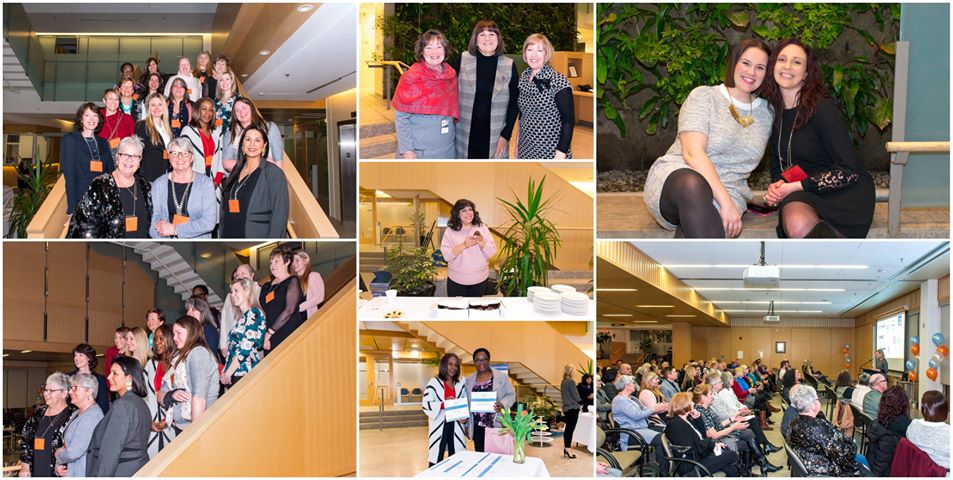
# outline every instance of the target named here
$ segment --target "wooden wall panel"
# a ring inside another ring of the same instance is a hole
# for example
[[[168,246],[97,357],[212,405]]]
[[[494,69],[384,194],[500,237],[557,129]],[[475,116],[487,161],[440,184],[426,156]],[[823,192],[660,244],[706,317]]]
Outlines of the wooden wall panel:
[[[318,477],[353,475],[356,471],[356,435],[357,413],[356,382],[356,285],[353,281],[315,315],[206,412],[205,417],[194,423],[137,473],[137,477],[313,476]],[[226,444],[228,454],[222,454]]]
[[[693,327],[690,323],[684,322],[674,322],[672,325],[673,354],[672,359],[673,364],[680,367],[689,360],[696,357],[692,348],[692,331]]]
[[[123,266],[121,259],[103,255],[91,249],[89,265],[90,298],[89,311],[89,339],[95,343],[112,343],[113,331],[120,325],[122,301]]]
[[[49,272],[48,276],[49,294],[47,302],[48,308],[48,340],[59,342],[75,342],[83,337],[86,314],[86,281],[85,277],[87,265],[86,254],[86,243],[51,243],[47,257]]]
[[[44,307],[44,242],[5,242],[3,246],[4,251],[3,264],[4,291],[3,302],[3,341],[15,340],[35,340],[42,339],[43,332],[42,323]]]
[[[950,303],[950,277],[951,276],[947,275],[938,279],[938,292],[937,299],[940,306],[945,305]]]
[[[707,349],[692,350],[692,359],[707,359],[723,355],[729,361],[737,357],[737,351],[741,350],[744,355],[741,363],[749,365],[758,357],[758,351],[762,352],[762,358],[769,368],[778,368],[782,359],[787,359],[798,365],[806,359],[811,359],[816,368],[826,373],[839,371],[842,361],[840,351],[842,343],[853,343],[854,329],[848,328],[801,328],[779,327],[733,327],[729,328],[707,327],[694,327],[692,346],[707,345]],[[786,354],[774,354],[775,344],[778,340],[786,342]]]

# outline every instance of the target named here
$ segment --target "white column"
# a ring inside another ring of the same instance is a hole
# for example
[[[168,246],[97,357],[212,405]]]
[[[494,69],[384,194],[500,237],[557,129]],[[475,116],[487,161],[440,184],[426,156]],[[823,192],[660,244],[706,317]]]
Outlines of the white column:
[[[943,391],[940,383],[941,377],[938,376],[936,381],[930,380],[925,373],[929,367],[928,362],[936,347],[931,340],[933,334],[941,331],[941,318],[938,300],[938,279],[930,279],[921,283],[920,294],[920,308],[919,325],[920,351],[918,369],[918,384],[917,403],[922,397],[923,393],[930,390]]]

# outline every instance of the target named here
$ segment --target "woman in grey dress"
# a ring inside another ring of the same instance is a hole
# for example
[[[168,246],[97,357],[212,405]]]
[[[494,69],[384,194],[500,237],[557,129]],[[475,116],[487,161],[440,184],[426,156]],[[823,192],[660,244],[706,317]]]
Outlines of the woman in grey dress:
[[[773,120],[766,101],[756,96],[766,75],[770,50],[762,40],[749,39],[741,42],[732,49],[724,83],[717,86],[702,86],[694,89],[681,107],[678,119],[678,138],[669,150],[653,164],[646,180],[644,199],[655,220],[666,229],[675,230],[676,237],[709,238],[737,237],[742,231],[741,217],[752,194],[746,181],[763,156]]]
[[[118,357],[112,362],[109,378],[111,391],[120,396],[111,406],[107,414],[94,430],[86,457],[86,477],[130,477],[148,462],[147,445],[151,422],[149,408],[143,399],[146,395],[145,377],[140,363],[133,357]]]

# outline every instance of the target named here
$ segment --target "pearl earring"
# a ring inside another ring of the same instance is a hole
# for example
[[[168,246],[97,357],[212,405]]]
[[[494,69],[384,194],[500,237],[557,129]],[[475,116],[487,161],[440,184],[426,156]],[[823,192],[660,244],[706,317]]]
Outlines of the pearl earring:
[[[125,383],[127,390],[131,389],[133,385],[133,382],[129,381]]]

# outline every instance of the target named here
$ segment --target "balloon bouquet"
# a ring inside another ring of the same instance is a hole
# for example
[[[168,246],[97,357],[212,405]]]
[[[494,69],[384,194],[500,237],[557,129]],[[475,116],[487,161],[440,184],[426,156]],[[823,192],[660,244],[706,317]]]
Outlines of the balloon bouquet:
[[[939,374],[939,370],[948,356],[949,352],[948,348],[944,343],[946,339],[942,333],[936,332],[930,337],[936,348],[935,352],[930,358],[928,362],[929,368],[925,372],[926,376],[932,381],[936,381]],[[907,361],[905,365],[908,372],[908,377],[911,382],[917,382],[917,362],[920,351],[920,342],[919,337],[913,336],[910,341],[911,343],[910,350],[913,358]]]

